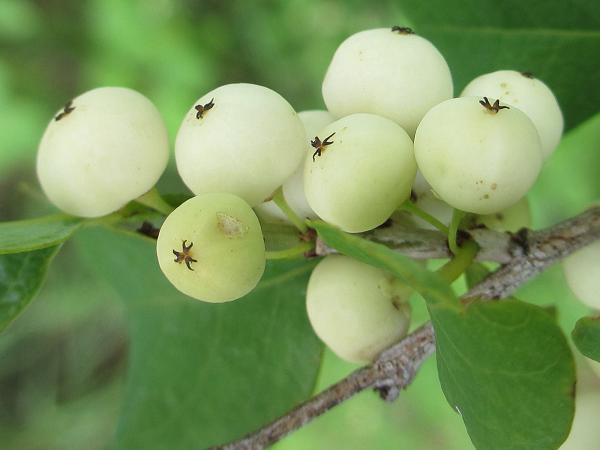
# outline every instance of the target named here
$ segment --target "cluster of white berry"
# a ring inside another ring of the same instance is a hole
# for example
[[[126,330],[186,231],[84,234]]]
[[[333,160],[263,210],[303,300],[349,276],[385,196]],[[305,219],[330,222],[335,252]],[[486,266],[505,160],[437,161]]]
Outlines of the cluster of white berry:
[[[470,83],[458,98],[453,98],[452,76],[445,59],[430,42],[405,28],[363,30],[347,39],[336,51],[323,82],[322,93],[328,111],[296,112],[284,98],[268,88],[250,84],[231,84],[220,87],[199,98],[185,116],[174,143],[178,173],[195,196],[174,210],[163,223],[157,242],[158,261],[167,278],[183,293],[207,302],[225,302],[241,297],[257,286],[265,268],[265,246],[260,224],[253,208],[265,212],[269,207],[263,205],[281,185],[289,207],[301,218],[320,218],[349,233],[363,232],[381,225],[413,193],[426,211],[441,205],[480,215],[497,214],[520,203],[560,139],[564,122],[555,97],[545,84],[527,73],[500,71],[481,76]],[[65,212],[84,217],[98,217],[115,211],[152,188],[166,167],[169,153],[168,133],[160,114],[148,99],[127,88],[107,87],[91,90],[68,103],[51,121],[40,143],[37,168],[41,186],[52,202]],[[409,288],[388,273],[336,254],[319,262],[311,277],[307,293],[307,311],[316,333],[339,355],[352,361],[367,361],[407,332],[410,317]]]

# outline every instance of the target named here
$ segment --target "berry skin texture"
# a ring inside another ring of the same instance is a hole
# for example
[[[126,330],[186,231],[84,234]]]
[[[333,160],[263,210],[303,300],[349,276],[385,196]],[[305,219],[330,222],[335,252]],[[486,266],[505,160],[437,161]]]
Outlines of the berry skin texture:
[[[531,214],[529,204],[527,197],[524,197],[513,205],[497,213],[476,217],[475,222],[486,226],[487,228],[498,231],[507,231],[515,233],[522,228],[531,227]]]
[[[532,77],[531,74],[508,70],[502,70],[482,75],[469,83],[462,92],[460,96],[486,96],[498,99],[504,104],[515,106],[529,116],[539,133],[542,146],[543,161],[547,160],[555,149],[561,137],[564,126],[563,116],[556,98],[550,88],[540,80]]]
[[[572,291],[581,302],[597,310],[600,310],[600,240],[595,242],[575,252],[562,260],[562,266],[566,281]]]
[[[402,33],[386,28],[362,31],[351,36],[342,43],[336,51],[325,76],[322,87],[322,95],[327,108],[335,117],[339,118],[356,113],[368,113],[375,114],[388,118],[403,127],[412,139],[420,121],[427,111],[437,104],[453,96],[453,85],[450,71],[444,58],[434,45],[418,35]]]
[[[416,174],[416,166],[412,142],[406,133],[400,126],[386,118],[370,114],[353,114],[337,121],[324,128],[317,137],[321,143],[313,154],[307,155],[304,171],[304,189],[309,204],[322,219],[348,232],[354,233],[372,229],[385,222],[396,208],[410,196],[410,190]]]
[[[152,102],[138,92],[122,87],[101,87],[87,92],[75,98],[59,111],[48,124],[39,146],[37,158],[37,175],[43,190],[53,204],[63,211],[81,217],[98,217],[114,212],[130,201],[142,195],[152,188],[165,169],[169,154],[169,139],[165,124],[160,114]]]
[[[227,192],[240,196],[253,207],[264,201],[294,173],[305,154],[305,130],[297,114],[287,101],[277,93],[263,86],[242,83],[222,86],[201,97],[187,113],[179,129],[175,143],[175,155],[178,172],[185,183],[195,195],[212,192]]]
[[[157,242],[157,255],[160,268],[172,284],[183,293],[199,300],[214,303],[226,302],[242,297],[253,289],[259,282],[265,267],[265,248],[262,232],[257,218],[250,206],[242,199],[232,194],[224,193],[208,193],[191,198],[174,210],[166,219],[161,228]]]
[[[541,168],[542,158],[540,138],[535,127],[528,116],[515,107],[493,111],[495,99],[489,99],[487,108],[479,97],[463,97],[445,101],[434,107],[425,115],[415,135],[414,147],[417,163],[424,177],[442,200],[460,210],[484,215],[498,212],[518,202],[527,192],[535,180]]]
[[[317,336],[337,355],[350,362],[365,362],[373,360],[381,351],[402,339],[407,333],[410,321],[411,309],[408,302],[412,289],[387,272],[345,256],[336,254],[325,257],[315,268],[310,278],[307,290],[307,310],[310,322]]]

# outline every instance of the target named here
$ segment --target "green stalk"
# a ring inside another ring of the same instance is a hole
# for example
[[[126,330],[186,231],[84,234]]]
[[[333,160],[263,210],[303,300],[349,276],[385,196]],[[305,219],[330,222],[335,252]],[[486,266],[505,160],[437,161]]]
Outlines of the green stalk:
[[[437,271],[449,284],[456,280],[459,276],[465,272],[468,267],[472,262],[479,251],[479,247],[476,242],[472,240],[469,240],[455,252],[455,257],[440,268]]]
[[[282,187],[279,187],[276,191],[273,197],[273,201],[299,230],[304,234],[308,231],[308,228],[304,221],[298,217],[298,216],[291,208],[287,203],[284,197]]]
[[[458,253],[459,249],[457,242],[457,235],[458,227],[463,216],[464,216],[465,212],[455,208],[453,214],[450,225],[448,233],[448,242],[450,249],[455,255]]]
[[[167,216],[175,209],[164,200],[160,195],[155,186],[147,192],[134,200],[139,203],[149,207]]]
[[[284,259],[291,259],[299,257],[303,257],[305,252],[310,250],[314,248],[314,243],[307,242],[298,245],[291,248],[277,251],[267,251],[265,252],[267,260]]]
[[[398,210],[405,210],[409,212],[414,214],[420,218],[426,221],[443,233],[445,235],[449,235],[449,228],[440,221],[417,206],[409,200],[405,200],[398,208]]]

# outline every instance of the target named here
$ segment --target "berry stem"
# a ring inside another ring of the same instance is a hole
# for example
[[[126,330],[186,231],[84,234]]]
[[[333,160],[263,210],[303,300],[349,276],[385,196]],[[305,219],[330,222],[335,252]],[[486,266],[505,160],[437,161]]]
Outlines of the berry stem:
[[[298,257],[303,257],[306,252],[314,248],[314,243],[306,242],[290,248],[282,250],[274,251],[266,251],[265,254],[267,260],[284,259],[294,259]]]
[[[451,251],[456,255],[459,251],[459,247],[457,243],[457,235],[458,227],[463,216],[464,216],[465,212],[455,208],[453,214],[450,224],[448,232],[448,243]]]
[[[275,192],[273,199],[275,203],[297,228],[304,234],[308,231],[307,225],[298,216],[291,208],[287,203],[284,197],[281,185]]]
[[[139,203],[149,207],[167,216],[172,212],[175,208],[168,204],[161,196],[155,186],[147,192],[134,200]]]
[[[417,206],[409,200],[406,200],[396,209],[401,210],[405,210],[409,212],[414,214],[420,218],[426,221],[435,227],[439,230],[445,235],[449,235],[449,228],[440,221]]]
[[[479,251],[479,247],[474,240],[467,240],[455,253],[455,257],[436,271],[450,284],[454,281],[462,274],[463,274],[472,262]]]

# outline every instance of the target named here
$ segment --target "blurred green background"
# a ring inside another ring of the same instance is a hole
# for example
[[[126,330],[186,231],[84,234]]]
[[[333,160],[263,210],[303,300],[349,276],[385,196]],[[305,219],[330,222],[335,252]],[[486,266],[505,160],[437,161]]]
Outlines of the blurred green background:
[[[34,166],[36,147],[49,119],[71,98],[96,86],[115,85],[136,89],[151,99],[162,113],[173,140],[183,115],[201,95],[223,84],[241,81],[266,85],[283,95],[297,110],[323,108],[319,85],[335,48],[350,34],[363,29],[401,25],[413,26],[419,33],[419,21],[426,17],[427,7],[414,8],[415,2],[353,0],[349,1],[302,0],[218,1],[156,0],[0,0],[0,221],[40,216],[54,210],[44,199],[36,181]],[[107,449],[118,420],[130,348],[124,303],[76,240],[65,245],[52,265],[42,290],[27,309],[0,336],[0,449]],[[373,392],[365,392],[276,445],[277,449],[472,449],[460,418],[446,403],[438,383],[434,358],[425,363],[414,384],[393,404],[385,404]],[[574,130],[549,162],[530,195],[535,227],[544,226],[574,214],[600,196],[600,121],[597,116]],[[491,53],[474,54],[468,44],[471,20],[480,24],[489,19],[474,1],[472,18],[452,18],[452,11],[441,11],[465,29],[465,47],[445,49],[444,26],[429,21],[423,29],[447,57],[456,81],[455,94],[475,75],[502,68],[509,37],[502,37]],[[523,289],[520,298],[540,304],[558,303],[560,323],[569,331],[578,317],[590,312],[569,293],[557,267]],[[579,95],[593,99],[565,118],[569,129],[598,111],[598,76],[581,80],[576,65],[588,63],[578,55],[570,66],[572,83],[580,83]],[[316,389],[324,388],[358,367],[341,361],[326,350]],[[575,33],[592,33],[598,43],[598,8],[584,5],[563,20],[581,25]],[[583,358],[579,358],[579,390],[584,393],[600,391],[600,380]],[[163,193],[184,191],[172,164],[158,186]],[[414,297],[415,323],[422,323],[427,316],[421,299]],[[507,12],[511,2],[504,2],[502,17],[517,26],[537,18],[517,19]],[[541,55],[536,67],[543,71],[549,55]],[[550,71],[545,81],[561,80],[561,73]],[[559,100],[566,90],[559,81],[555,83]],[[547,24],[541,19],[539,34],[548,33]],[[546,17],[554,16],[539,4]]]

